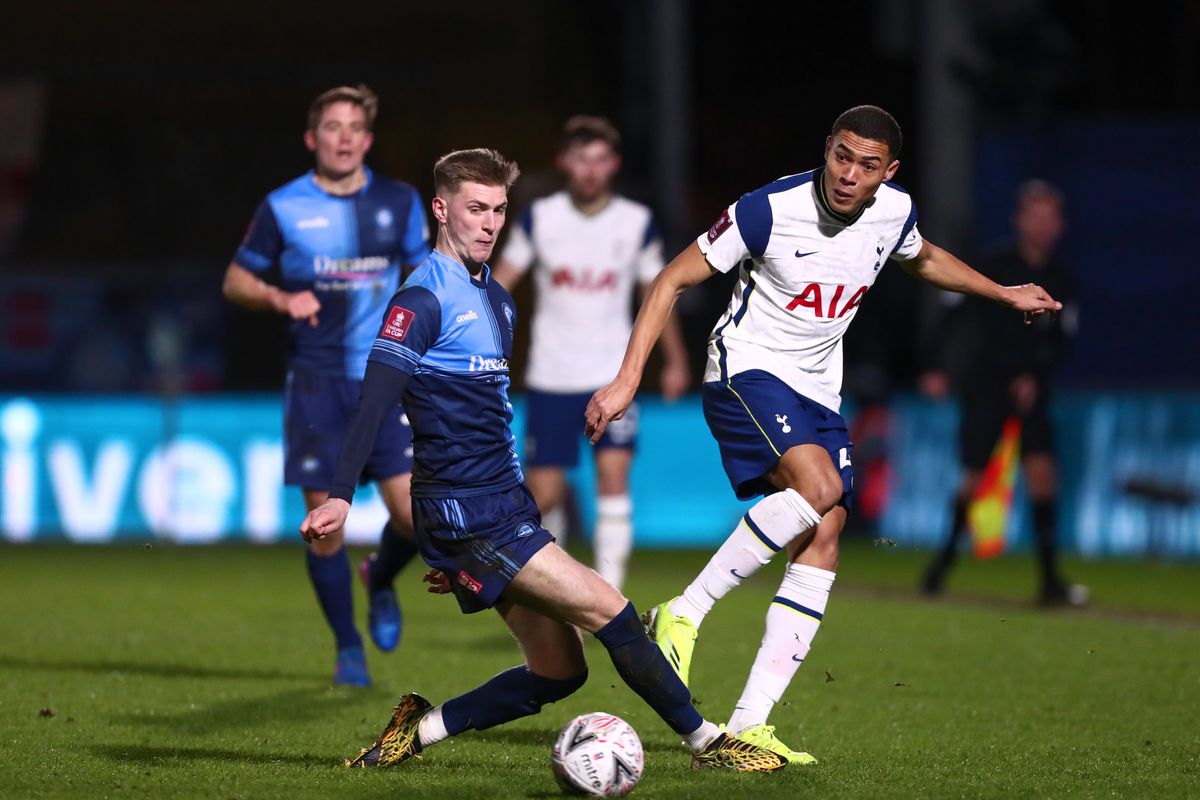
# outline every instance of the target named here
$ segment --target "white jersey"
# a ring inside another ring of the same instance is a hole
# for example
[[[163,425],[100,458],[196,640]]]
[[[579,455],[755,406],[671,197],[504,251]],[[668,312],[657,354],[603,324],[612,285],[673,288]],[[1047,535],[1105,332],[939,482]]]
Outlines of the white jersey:
[[[910,260],[919,254],[923,241],[916,227],[917,210],[907,192],[892,184],[884,184],[856,216],[848,218],[828,206],[821,187],[822,169],[780,179],[746,195],[728,208],[710,230],[696,240],[711,266],[723,272],[739,266],[739,279],[729,306],[711,334],[705,381],[718,381],[748,370],[763,370],[781,379],[797,392],[837,412],[841,407],[842,339],[864,296],[888,259]]]
[[[619,369],[632,327],[633,294],[637,284],[653,280],[663,267],[662,242],[648,207],[620,196],[614,196],[604,208],[591,216],[579,212],[565,190],[535,201],[512,230],[501,258],[523,272],[535,264],[535,301],[526,385],[541,391],[571,393],[595,390],[612,380]]]

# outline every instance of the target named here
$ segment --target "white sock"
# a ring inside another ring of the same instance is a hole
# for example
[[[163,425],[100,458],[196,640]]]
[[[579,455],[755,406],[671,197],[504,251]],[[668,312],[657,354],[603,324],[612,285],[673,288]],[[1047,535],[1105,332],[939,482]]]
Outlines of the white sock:
[[[449,737],[449,734],[443,720],[442,706],[438,705],[424,714],[418,723],[417,736],[422,748],[428,747]]]
[[[728,724],[728,730],[736,734],[750,727],[765,723],[774,705],[779,701],[801,663],[806,657],[820,624],[836,573],[806,565],[789,564],[781,585],[767,612],[765,633],[742,695]]]
[[[714,603],[753,574],[793,539],[820,522],[821,517],[800,494],[789,488],[765,497],[753,506],[697,577],[669,607],[672,614],[685,616],[699,627]]]
[[[633,545],[632,512],[632,500],[628,494],[599,496],[597,503],[598,516],[594,537],[594,546],[597,572],[607,581],[620,590],[625,577],[626,567]]]
[[[554,535],[559,546],[565,549],[567,541],[567,517],[564,505],[561,503],[550,510],[541,512],[542,520],[542,527]]]
[[[683,743],[694,753],[700,753],[719,737],[721,732],[717,725],[711,722],[704,720],[700,726],[694,731],[688,734],[684,735]]]

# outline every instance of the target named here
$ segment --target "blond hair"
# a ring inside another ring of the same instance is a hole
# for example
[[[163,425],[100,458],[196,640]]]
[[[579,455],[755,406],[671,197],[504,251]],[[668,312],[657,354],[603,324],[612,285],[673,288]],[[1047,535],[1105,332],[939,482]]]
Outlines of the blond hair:
[[[516,163],[507,159],[495,149],[475,148],[450,152],[439,158],[434,167],[434,177],[435,191],[439,196],[456,192],[463,182],[472,182],[487,186],[503,186],[508,190],[519,177],[520,171]]]

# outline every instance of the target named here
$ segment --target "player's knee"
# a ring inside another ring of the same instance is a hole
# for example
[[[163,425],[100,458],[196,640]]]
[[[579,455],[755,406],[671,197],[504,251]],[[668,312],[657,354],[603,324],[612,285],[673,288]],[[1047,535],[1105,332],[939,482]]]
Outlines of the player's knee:
[[[835,473],[831,475],[823,475],[817,479],[808,481],[806,486],[797,490],[819,515],[823,516],[835,507],[843,495],[843,486],[840,476]]]

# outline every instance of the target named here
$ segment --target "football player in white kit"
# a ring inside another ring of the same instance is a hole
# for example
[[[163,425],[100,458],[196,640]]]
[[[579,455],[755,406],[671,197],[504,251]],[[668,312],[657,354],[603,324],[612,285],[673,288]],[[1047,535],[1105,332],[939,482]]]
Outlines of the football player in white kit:
[[[733,488],[742,500],[762,495],[684,593],[648,612],[646,621],[657,642],[686,684],[697,631],[713,604],[784,549],[789,561],[782,583],[767,610],[765,634],[746,685],[727,727],[732,734],[779,753],[795,764],[815,763],[815,758],[782,744],[766,720],[807,654],[825,610],[838,562],[838,542],[851,500],[853,447],[839,411],[842,374],[842,337],[880,270],[894,259],[908,272],[942,289],[983,296],[1033,317],[1062,307],[1038,285],[1000,286],[919,235],[915,204],[905,191],[888,182],[899,168],[901,129],[887,112],[875,106],[858,106],[839,115],[825,144],[825,165],[812,171],[785,177],[743,196],[657,277],[640,311],[617,377],[594,395],[585,412],[586,430],[593,441],[628,408],[648,354],[679,294],[715,273],[739,269],[739,279],[729,306],[711,334],[703,390],[704,411]]]
[[[561,536],[564,529],[565,470],[579,463],[579,420],[592,393],[607,382],[618,369],[632,325],[633,291],[647,288],[663,267],[662,242],[649,207],[616,194],[612,185],[620,165],[618,130],[605,118],[580,115],[567,120],[556,164],[567,180],[565,189],[534,201],[514,227],[493,276],[509,290],[534,266],[535,300],[528,367],[525,378],[529,392],[525,451],[526,479],[542,513],[545,526]],[[597,515],[594,542],[597,572],[616,587],[621,588],[633,543],[632,508],[628,479],[638,429],[635,404],[596,441]],[[670,401],[678,397],[691,383],[679,324],[671,317],[663,335],[662,393]]]

